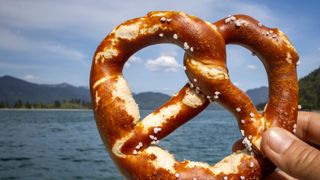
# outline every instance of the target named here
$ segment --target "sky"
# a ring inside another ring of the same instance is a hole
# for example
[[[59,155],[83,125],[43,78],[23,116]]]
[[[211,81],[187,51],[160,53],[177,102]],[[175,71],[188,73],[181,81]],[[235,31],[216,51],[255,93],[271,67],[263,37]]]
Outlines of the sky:
[[[0,0],[0,76],[11,75],[31,82],[45,84],[56,84],[64,82],[77,86],[89,86],[89,76],[93,55],[97,46],[115,27],[127,20],[146,15],[150,11],[168,10],[183,11],[210,22],[214,22],[233,14],[248,14],[269,27],[277,27],[284,31],[299,53],[301,63],[298,67],[298,77],[301,78],[320,66],[320,27],[319,14],[320,1],[312,0],[308,1],[284,0],[279,1],[273,0],[266,1],[254,0],[163,0],[159,1],[143,0],[60,0]],[[136,93],[148,91],[161,92],[174,95],[187,81],[182,65],[184,51],[177,46],[170,44],[161,44],[145,48],[134,54],[125,65],[124,74],[132,91]],[[267,86],[268,81],[266,73],[261,62],[247,50],[240,46],[231,45],[227,47],[227,63],[231,80],[240,88],[245,90],[262,86]]]

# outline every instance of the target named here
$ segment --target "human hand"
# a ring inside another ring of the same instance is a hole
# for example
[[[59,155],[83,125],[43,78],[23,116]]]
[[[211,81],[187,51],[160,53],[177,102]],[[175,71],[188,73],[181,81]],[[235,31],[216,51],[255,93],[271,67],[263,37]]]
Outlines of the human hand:
[[[296,131],[295,136],[289,132],[283,129],[275,127],[270,129],[266,131],[263,135],[261,146],[263,152],[280,170],[275,172],[269,177],[266,179],[292,179],[296,178],[306,180],[311,180],[320,179],[320,153],[319,149],[320,143],[320,114],[308,112],[299,112],[297,122],[297,127]]]

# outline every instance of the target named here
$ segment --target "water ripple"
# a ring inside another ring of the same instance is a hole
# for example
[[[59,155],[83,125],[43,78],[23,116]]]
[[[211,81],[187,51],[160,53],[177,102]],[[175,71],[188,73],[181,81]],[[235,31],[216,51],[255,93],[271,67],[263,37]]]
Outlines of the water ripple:
[[[5,158],[0,158],[0,161],[5,161],[3,162],[10,161],[24,161],[31,160],[31,158],[25,157],[9,157]]]
[[[91,111],[4,111],[0,111],[0,179],[123,179],[105,149],[100,137]],[[229,113],[222,111],[206,111],[184,125],[165,138],[161,140],[159,145],[175,155],[178,160],[190,159],[196,161],[205,161],[209,163],[215,163],[231,152],[232,143],[240,137],[236,123]],[[146,115],[151,111],[142,111],[142,116]]]

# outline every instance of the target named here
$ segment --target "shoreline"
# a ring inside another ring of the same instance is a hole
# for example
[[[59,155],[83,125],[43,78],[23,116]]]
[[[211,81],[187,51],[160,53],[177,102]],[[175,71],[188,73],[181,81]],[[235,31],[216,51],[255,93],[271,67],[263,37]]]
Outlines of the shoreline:
[[[93,109],[66,109],[50,108],[36,108],[32,109],[24,108],[0,108],[0,111],[92,111],[93,113]],[[225,109],[218,109],[216,110],[203,110],[206,111],[228,111]],[[148,111],[155,111],[155,109],[141,109],[139,110]]]
[[[36,108],[32,109],[24,108],[0,108],[0,111],[72,111],[76,112],[85,111],[89,111],[87,112],[92,111],[93,113],[93,109],[66,109],[68,108],[64,109],[52,108]],[[208,110],[203,110],[206,111],[229,111],[226,109],[210,109]],[[310,111],[306,111],[309,112],[313,112],[320,113],[320,110],[314,110]],[[140,109],[144,111],[146,110],[147,111],[154,111],[154,109]],[[303,109],[302,111],[304,111]]]
[[[22,108],[4,108],[0,109],[0,111],[92,111],[92,109],[63,109],[47,108],[49,109],[45,108],[36,108],[32,109]]]

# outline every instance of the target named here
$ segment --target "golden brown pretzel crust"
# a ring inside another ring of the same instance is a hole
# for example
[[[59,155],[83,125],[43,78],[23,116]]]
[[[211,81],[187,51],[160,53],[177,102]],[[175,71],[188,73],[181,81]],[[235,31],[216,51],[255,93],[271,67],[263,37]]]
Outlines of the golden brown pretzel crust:
[[[296,68],[298,61],[298,54],[283,32],[276,28],[268,28],[256,20],[248,16],[242,15],[236,15],[234,16],[241,25],[235,28],[232,23],[225,23],[225,20],[221,20],[215,23],[219,31],[224,38],[226,43],[239,44],[251,50],[253,54],[257,55],[264,65],[268,76],[269,84],[269,101],[263,114],[266,120],[273,124],[271,126],[280,126],[288,130],[292,131],[297,117],[298,101],[298,88]],[[229,108],[233,107],[225,105]]]
[[[297,113],[297,84],[295,66],[298,57],[294,49],[281,31],[274,29],[270,37],[264,34],[271,30],[265,26],[261,27],[257,21],[249,17],[240,15],[221,20],[213,25],[197,18],[180,12],[153,12],[144,17],[127,21],[116,28],[105,38],[97,49],[93,61],[90,80],[90,87],[96,121],[102,138],[112,158],[126,177],[132,179],[260,179],[264,170],[264,159],[250,154],[252,148],[259,154],[261,135],[263,131],[272,126],[280,126],[292,131]],[[241,131],[245,138],[244,142],[248,150],[238,151],[227,157],[222,161],[213,166],[203,163],[186,161],[180,162],[175,160],[173,156],[156,145],[158,141],[195,116],[208,106],[210,100],[216,100],[230,110],[238,120]],[[173,43],[185,49],[186,53],[184,62],[190,83],[186,85],[166,103],[151,114],[140,121],[139,110],[122,75],[123,66],[130,56],[143,47],[159,43]],[[243,45],[254,51],[263,62],[268,72],[270,91],[270,100],[264,113],[260,114],[246,95],[232,84],[229,78],[226,63],[225,43],[234,43]],[[272,34],[277,34],[276,39]]]

